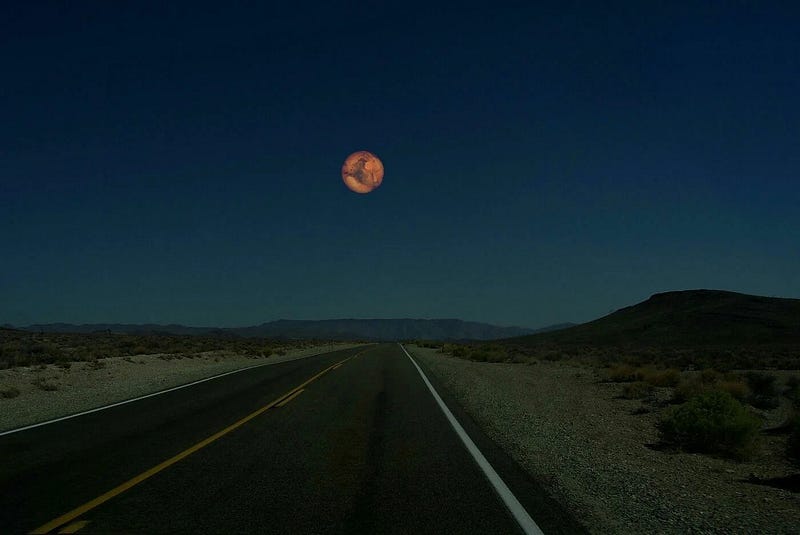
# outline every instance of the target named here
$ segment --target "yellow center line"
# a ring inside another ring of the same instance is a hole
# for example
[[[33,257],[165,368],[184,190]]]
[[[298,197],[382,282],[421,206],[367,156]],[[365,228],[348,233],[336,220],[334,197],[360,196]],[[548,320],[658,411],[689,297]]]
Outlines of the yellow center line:
[[[287,398],[294,397],[309,384],[334,368],[364,353],[366,349],[326,368],[290,391],[264,406],[227,427],[157,465],[88,502],[41,526],[30,532],[31,535],[46,534],[79,517],[89,511],[135,486],[217,440],[248,422],[271,408],[284,401],[289,402]]]
[[[274,406],[278,407],[282,407],[288,403],[297,396],[305,390],[302,389],[295,392],[291,395],[282,400],[281,402]]]

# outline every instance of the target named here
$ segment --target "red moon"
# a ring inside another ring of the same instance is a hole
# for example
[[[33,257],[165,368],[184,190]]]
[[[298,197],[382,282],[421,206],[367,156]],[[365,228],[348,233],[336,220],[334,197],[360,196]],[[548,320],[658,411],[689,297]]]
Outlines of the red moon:
[[[384,174],[384,167],[381,161],[377,156],[367,151],[357,151],[347,157],[342,167],[341,172],[342,178],[346,186],[351,190],[357,193],[366,194],[378,187],[382,182]]]

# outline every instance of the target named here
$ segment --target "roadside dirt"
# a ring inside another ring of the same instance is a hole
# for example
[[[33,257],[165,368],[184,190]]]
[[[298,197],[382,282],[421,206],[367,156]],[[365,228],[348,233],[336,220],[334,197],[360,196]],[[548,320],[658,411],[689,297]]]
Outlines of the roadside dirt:
[[[660,413],[638,400],[619,399],[623,385],[605,382],[599,370],[575,364],[543,361],[532,365],[479,363],[445,356],[433,349],[409,347],[411,354],[423,361],[481,426],[534,477],[545,485],[593,533],[797,533],[800,529],[800,493],[748,482],[752,476],[765,479],[786,476],[800,471],[788,463],[784,454],[786,436],[763,434],[759,453],[749,462],[739,462],[698,454],[666,452],[653,447],[658,441],[656,425]]]
[[[73,362],[66,368],[53,365],[13,368],[0,371],[0,431],[5,431],[155,392],[222,373],[255,365],[282,362],[325,352],[355,346],[346,344],[337,344],[285,350],[285,355],[275,354],[269,357],[251,357],[219,351],[207,352],[180,358],[170,355],[157,354],[101,359],[95,362]]]

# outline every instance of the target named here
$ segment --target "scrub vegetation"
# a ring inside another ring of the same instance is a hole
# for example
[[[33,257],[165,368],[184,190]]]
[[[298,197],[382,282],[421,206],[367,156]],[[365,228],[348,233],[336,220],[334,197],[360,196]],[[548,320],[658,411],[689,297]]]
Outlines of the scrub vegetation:
[[[685,403],[668,408],[663,414],[658,426],[663,443],[688,451],[725,455],[740,459],[747,459],[751,457],[755,449],[761,422],[740,403],[729,394],[718,390],[710,390],[693,397]]]
[[[666,451],[688,451],[724,457],[741,461],[751,459],[758,454],[762,433],[768,431],[786,437],[786,456],[800,463],[800,378],[795,375],[787,377],[782,385],[772,369],[732,370],[726,366],[722,370],[709,367],[698,369],[694,363],[681,368],[674,366],[675,360],[654,358],[648,361],[626,356],[613,359],[599,357],[587,347],[579,357],[567,349],[549,348],[531,353],[501,342],[485,343],[441,343],[425,342],[424,347],[436,347],[440,353],[475,362],[535,364],[544,361],[564,361],[567,365],[595,370],[600,381],[619,384],[618,400],[641,400],[642,406],[632,409],[633,414],[659,414],[658,428],[662,449]],[[765,418],[768,414],[778,414],[785,405],[795,406],[792,415],[775,430],[761,429],[768,427]]]
[[[38,333],[9,329],[0,329],[0,369],[47,364],[53,364],[68,368],[70,362],[87,361],[99,368],[103,366],[102,358],[123,357],[150,354],[159,354],[166,358],[179,358],[190,357],[208,351],[228,351],[234,354],[254,356],[267,356],[284,353],[286,348],[301,348],[319,343],[312,340],[290,341],[254,338],[178,335],[154,333],[138,334],[122,334],[102,332],[88,334]]]

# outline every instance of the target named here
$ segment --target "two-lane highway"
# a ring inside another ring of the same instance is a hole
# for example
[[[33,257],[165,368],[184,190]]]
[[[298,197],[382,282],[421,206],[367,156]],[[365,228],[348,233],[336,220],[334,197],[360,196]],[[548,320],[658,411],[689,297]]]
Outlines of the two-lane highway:
[[[0,533],[165,533],[522,533],[522,529],[438,404],[415,365],[398,344],[384,344],[334,352],[310,358],[251,369],[136,402],[0,437]],[[547,533],[580,531],[579,527],[473,425],[442,391],[445,401],[536,523]]]

